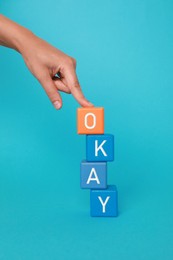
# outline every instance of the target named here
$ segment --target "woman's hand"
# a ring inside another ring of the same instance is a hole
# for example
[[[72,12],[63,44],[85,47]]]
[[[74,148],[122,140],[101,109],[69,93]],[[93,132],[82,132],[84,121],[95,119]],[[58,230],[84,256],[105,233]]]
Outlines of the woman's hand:
[[[27,66],[31,72],[39,81],[43,87],[52,103],[56,109],[60,109],[62,105],[62,100],[59,91],[62,91],[66,93],[71,93],[81,106],[86,107],[94,106],[88,101],[87,101],[82,92],[76,73],[76,60],[57,49],[45,41],[39,38],[30,31],[1,15],[0,16],[0,44],[14,49],[21,53]]]
[[[31,34],[23,48],[21,48],[21,53],[24,59],[27,66],[32,73],[39,81],[45,90],[48,96],[56,109],[60,109],[62,105],[62,100],[60,95],[57,90],[72,94],[81,106],[85,107],[92,106],[90,102],[86,100],[82,92],[76,73],[76,60],[57,49],[52,46],[43,40],[39,38]]]

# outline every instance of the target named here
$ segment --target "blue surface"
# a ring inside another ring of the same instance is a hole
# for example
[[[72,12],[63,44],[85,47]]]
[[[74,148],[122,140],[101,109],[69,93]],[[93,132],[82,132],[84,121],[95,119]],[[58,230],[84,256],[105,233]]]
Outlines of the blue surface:
[[[112,185],[110,185],[104,190],[91,190],[90,193],[90,213],[92,217],[117,217],[118,215],[118,194],[116,186]]]
[[[76,134],[76,110],[78,106],[70,95],[63,95],[64,105],[62,111],[55,111],[38,83],[29,72],[19,54],[9,49],[0,48],[0,225],[0,260],[55,260],[59,259],[92,260],[118,259],[123,260],[173,260],[173,159],[173,86],[173,44],[173,0],[134,0],[82,1],[56,0],[42,1],[27,0],[9,1],[0,1],[0,12],[33,30],[37,34],[77,59],[77,69],[80,82],[86,96],[90,100],[97,106],[103,106],[105,110],[105,131],[116,136],[115,152],[116,162],[108,163],[108,183],[117,185],[119,200],[119,216],[115,218],[90,218],[89,190],[81,190],[79,183],[80,178],[79,169],[81,160],[85,157],[85,137]]]
[[[113,161],[114,159],[114,136],[110,134],[105,134],[103,135],[87,135],[86,138],[86,160],[89,161]]]
[[[81,188],[90,189],[103,189],[107,188],[107,166],[105,162],[88,162],[84,161],[81,163],[80,174],[81,184]]]

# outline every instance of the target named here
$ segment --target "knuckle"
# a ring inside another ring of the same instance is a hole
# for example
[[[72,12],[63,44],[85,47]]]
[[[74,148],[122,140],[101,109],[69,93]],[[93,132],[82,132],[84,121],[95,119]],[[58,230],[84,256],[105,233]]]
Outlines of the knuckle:
[[[80,89],[80,85],[78,80],[75,80],[73,83],[73,88],[78,89]]]
[[[69,90],[66,91],[67,94],[71,94],[71,91]]]
[[[72,58],[73,63],[75,66],[75,68],[77,64],[77,60],[74,58]]]
[[[76,67],[77,63],[76,59],[72,57],[69,57],[69,62],[72,66]]]

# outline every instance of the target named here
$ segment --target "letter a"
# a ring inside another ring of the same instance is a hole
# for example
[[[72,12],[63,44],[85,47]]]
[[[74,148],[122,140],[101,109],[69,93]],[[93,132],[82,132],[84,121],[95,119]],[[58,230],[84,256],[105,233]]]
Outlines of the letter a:
[[[95,168],[92,168],[90,174],[88,178],[87,183],[88,185],[90,182],[91,181],[96,181],[98,185],[99,183],[100,185],[100,182],[97,175]],[[94,177],[91,176],[94,175]]]

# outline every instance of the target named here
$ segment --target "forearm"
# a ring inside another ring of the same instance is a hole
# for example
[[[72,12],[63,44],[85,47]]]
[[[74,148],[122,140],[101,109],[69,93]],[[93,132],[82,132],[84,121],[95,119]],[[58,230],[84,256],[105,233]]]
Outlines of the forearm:
[[[19,52],[22,53],[23,47],[24,49],[24,44],[27,40],[27,38],[29,38],[32,36],[34,36],[32,32],[18,24],[14,22],[0,14],[0,45],[14,49]]]

